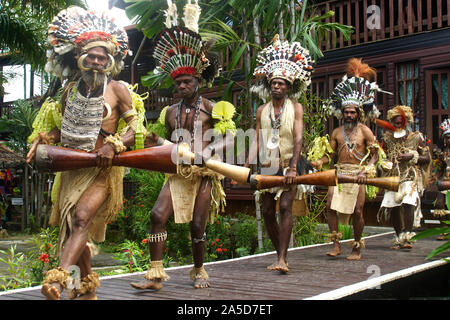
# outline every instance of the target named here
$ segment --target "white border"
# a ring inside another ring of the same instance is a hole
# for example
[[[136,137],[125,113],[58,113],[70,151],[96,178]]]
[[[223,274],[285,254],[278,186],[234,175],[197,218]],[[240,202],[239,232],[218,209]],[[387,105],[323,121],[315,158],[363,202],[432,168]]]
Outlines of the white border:
[[[347,286],[304,299],[305,300],[333,300],[342,298],[359,292],[364,290],[371,289],[383,284],[415,274],[424,271],[444,265],[450,263],[444,259],[450,259],[449,257],[439,260],[419,265],[381,276]]]

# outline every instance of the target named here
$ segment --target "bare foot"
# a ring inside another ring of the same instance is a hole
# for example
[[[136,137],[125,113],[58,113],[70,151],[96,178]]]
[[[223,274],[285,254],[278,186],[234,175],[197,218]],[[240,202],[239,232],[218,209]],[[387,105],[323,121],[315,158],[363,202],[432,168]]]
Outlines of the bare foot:
[[[268,266],[267,267],[268,270],[275,270],[276,266],[277,266],[277,262],[274,262],[274,263]]]
[[[46,283],[42,285],[41,292],[47,299],[48,300],[59,300],[60,298],[60,294],[62,290],[62,289],[59,283],[55,282],[50,284]]]
[[[450,233],[444,233],[442,234],[436,238],[436,240],[441,241],[445,240],[445,239],[449,234],[450,236]]]
[[[342,253],[340,245],[337,243],[335,243],[334,246],[333,250],[326,253],[328,256],[335,257],[341,254]]]
[[[268,270],[274,271],[278,271],[286,273],[289,271],[288,266],[288,262],[286,261],[280,260],[276,262],[275,262],[267,267]]]
[[[93,293],[89,293],[82,295],[81,295],[74,299],[75,300],[96,300],[98,299],[95,292],[91,292]]]
[[[274,270],[280,271],[280,272],[284,273],[288,273],[289,269],[288,268],[287,263],[286,263],[283,261],[279,261],[275,267]]]
[[[209,281],[205,279],[197,278],[194,281],[194,288],[198,289],[201,288],[208,288],[210,285]]]
[[[401,247],[401,249],[412,249],[413,247],[413,245],[409,243],[404,243]]]
[[[361,258],[360,250],[354,248],[351,253],[348,257],[346,257],[347,260],[351,260],[356,261],[360,260]]]
[[[131,286],[137,289],[143,290],[146,289],[160,290],[163,287],[160,279],[150,280],[148,280],[146,279],[142,281],[137,283],[130,283]]]

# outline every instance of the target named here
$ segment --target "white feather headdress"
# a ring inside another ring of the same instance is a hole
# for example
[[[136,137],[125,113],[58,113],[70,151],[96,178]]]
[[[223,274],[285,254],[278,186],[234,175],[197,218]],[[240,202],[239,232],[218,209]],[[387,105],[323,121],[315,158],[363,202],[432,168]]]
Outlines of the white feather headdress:
[[[68,78],[77,70],[74,58],[81,53],[93,46],[101,46],[105,47],[107,51],[115,60],[115,66],[112,73],[117,75],[123,67],[123,60],[126,56],[128,51],[128,38],[124,29],[117,26],[114,22],[113,18],[108,17],[106,13],[98,14],[92,11],[89,12],[79,7],[73,6],[59,12],[54,18],[48,29],[48,43],[51,47],[47,52],[47,63],[45,67],[45,71],[61,78]]]
[[[184,8],[184,15],[183,19],[185,26],[178,26],[178,15],[176,5],[171,0],[167,0],[168,8],[165,12],[166,19],[165,24],[166,28],[155,38],[152,56],[157,61],[157,66],[154,72],[168,74],[173,79],[181,75],[187,74],[197,77],[201,80],[201,84],[210,86],[220,71],[220,67],[218,63],[218,59],[208,56],[205,52],[205,47],[200,35],[198,33],[198,25],[201,9],[196,0],[193,3],[189,0]]]
[[[270,82],[275,78],[280,78],[289,82],[292,86],[290,96],[295,98],[310,85],[314,62],[311,58],[308,50],[302,47],[299,42],[288,43],[287,41],[281,42],[278,35],[276,35],[271,45],[263,50],[258,54],[257,61],[258,64],[254,72],[254,76],[260,79],[256,85],[252,86],[251,91],[255,93],[262,99],[266,101],[270,98]]]

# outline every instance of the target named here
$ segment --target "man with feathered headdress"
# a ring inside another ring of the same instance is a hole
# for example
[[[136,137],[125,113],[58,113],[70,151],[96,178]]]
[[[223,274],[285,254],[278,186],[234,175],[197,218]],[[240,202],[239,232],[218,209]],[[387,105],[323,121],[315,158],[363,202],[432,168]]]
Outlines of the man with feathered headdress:
[[[259,159],[262,166],[272,170],[271,174],[285,175],[285,186],[261,191],[254,194],[259,198],[266,229],[277,252],[277,260],[267,269],[288,272],[287,251],[293,226],[292,215],[292,208],[294,199],[301,199],[302,192],[293,181],[298,174],[302,174],[299,162],[301,156],[303,121],[303,109],[301,104],[297,102],[299,95],[307,88],[311,81],[312,66],[313,62],[307,49],[303,48],[298,42],[289,43],[285,41],[281,41],[277,35],[274,39],[272,44],[260,52],[257,59],[258,64],[253,73],[259,80],[250,90],[255,93],[264,101],[270,100],[258,108],[256,112],[256,129],[257,141],[251,147],[246,165],[255,164],[258,154],[263,156]],[[276,218],[276,204],[279,199],[280,224]]]
[[[353,58],[348,61],[346,74],[332,92],[329,102],[331,113],[344,122],[341,126],[333,130],[330,141],[332,153],[312,162],[313,166],[320,170],[324,164],[330,162],[329,157],[336,157],[336,169],[342,174],[357,176],[358,183],[352,184],[343,184],[329,188],[327,198],[327,214],[331,240],[334,246],[332,251],[326,253],[330,256],[334,257],[341,254],[340,240],[342,236],[338,231],[338,220],[347,223],[351,215],[353,224],[354,236],[351,253],[346,259],[351,260],[361,260],[361,248],[364,248],[364,242],[361,238],[364,227],[363,211],[366,195],[366,186],[364,186],[367,176],[375,176],[376,172],[375,165],[379,158],[379,146],[371,130],[363,123],[368,119],[375,119],[378,115],[378,110],[374,104],[375,93],[380,90],[374,80],[377,72],[359,59]]]
[[[198,21],[201,9],[196,1],[193,3],[189,0],[184,8],[184,26],[179,26],[176,5],[169,0],[166,12],[166,28],[154,39],[153,56],[158,67],[153,71],[171,77],[182,100],[178,103],[164,108],[158,121],[168,132],[167,140],[153,136],[150,140],[162,143],[174,143],[186,145],[199,156],[194,165],[178,165],[178,174],[170,176],[161,191],[150,215],[151,227],[148,240],[151,257],[150,266],[142,282],[130,284],[137,289],[162,289],[162,282],[169,279],[164,269],[162,259],[164,245],[167,238],[166,223],[172,214],[176,223],[190,223],[190,228],[194,265],[190,272],[195,288],[205,288],[210,286],[208,275],[203,265],[205,251],[206,235],[205,231],[207,220],[212,221],[219,208],[225,204],[224,192],[221,183],[222,176],[201,165],[203,160],[221,152],[227,142],[221,137],[228,131],[234,132],[234,124],[232,120],[235,110],[233,104],[223,101],[215,103],[199,95],[199,88],[204,85],[211,85],[220,70],[217,59],[205,52],[206,46],[198,32]],[[213,132],[214,142],[210,143],[206,138],[208,131]]]
[[[70,291],[70,298],[89,299],[96,299],[96,289],[99,285],[99,278],[97,273],[91,271],[90,256],[96,254],[93,241],[104,242],[106,226],[120,209],[122,202],[123,168],[111,166],[113,156],[134,145],[143,147],[145,131],[143,124],[144,111],[133,106],[129,87],[112,79],[123,68],[123,61],[128,51],[127,36],[123,28],[118,28],[106,14],[98,15],[78,7],[69,7],[58,14],[49,26],[48,33],[49,50],[46,71],[66,81],[60,102],[48,98],[43,105],[33,125],[34,130],[29,139],[32,145],[27,156],[28,163],[34,159],[37,147],[39,143],[50,144],[59,143],[64,147],[96,153],[97,167],[63,172],[57,174],[52,192],[53,206],[49,224],[60,226],[59,243],[60,266],[47,272],[42,288],[42,293],[49,299],[59,299],[63,289]],[[81,280],[77,283],[76,276],[80,276]],[[79,272],[71,275],[74,270]]]
[[[382,122],[377,123],[386,129],[383,135],[383,148],[386,152],[387,158],[392,164],[392,168],[386,171],[385,175],[390,176],[400,176],[400,184],[398,192],[388,191],[386,189],[378,216],[379,221],[384,216],[389,216],[394,228],[396,235],[394,239],[392,249],[408,249],[412,248],[412,242],[411,238],[415,235],[412,228],[420,226],[421,212],[420,199],[426,186],[426,182],[431,161],[429,149],[426,145],[423,135],[417,131],[412,131],[412,126],[414,122],[412,109],[408,106],[398,105],[388,111],[387,116],[388,123]]]

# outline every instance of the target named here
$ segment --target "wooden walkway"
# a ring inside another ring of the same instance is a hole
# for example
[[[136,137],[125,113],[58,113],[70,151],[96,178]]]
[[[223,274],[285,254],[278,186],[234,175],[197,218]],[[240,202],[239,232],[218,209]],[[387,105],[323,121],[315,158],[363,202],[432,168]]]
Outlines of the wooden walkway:
[[[204,264],[210,277],[211,287],[206,289],[194,289],[188,275],[191,266],[176,267],[167,269],[170,278],[159,291],[140,291],[131,287],[129,283],[141,280],[144,273],[140,273],[103,277],[97,295],[100,300],[285,300],[316,299],[325,300],[340,299],[356,293],[428,270],[449,265],[442,259],[424,260],[431,251],[442,243],[431,238],[418,241],[411,251],[404,250],[396,251],[389,249],[393,236],[392,232],[365,238],[366,246],[362,253],[363,257],[361,261],[348,261],[344,258],[350,253],[350,248],[343,243],[343,254],[336,258],[326,257],[325,252],[331,249],[330,243],[290,249],[288,256],[290,271],[287,275],[269,271],[265,268],[273,262],[276,256],[274,252],[236,259]],[[40,286],[0,293],[0,300],[42,300]]]

